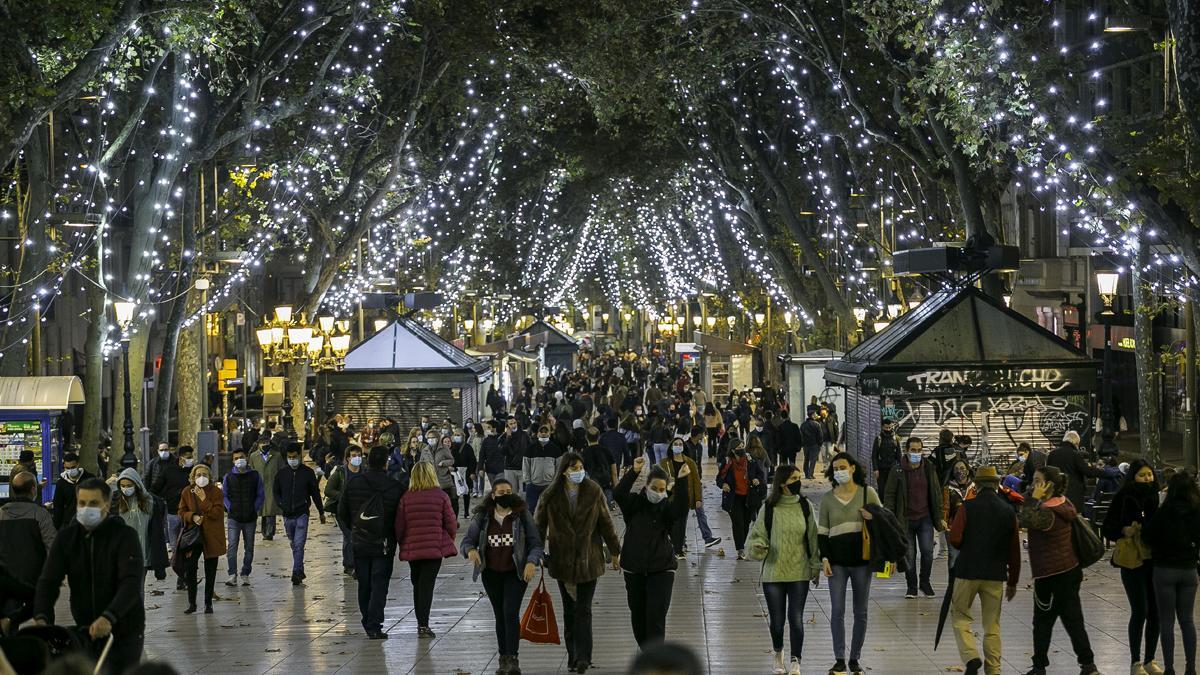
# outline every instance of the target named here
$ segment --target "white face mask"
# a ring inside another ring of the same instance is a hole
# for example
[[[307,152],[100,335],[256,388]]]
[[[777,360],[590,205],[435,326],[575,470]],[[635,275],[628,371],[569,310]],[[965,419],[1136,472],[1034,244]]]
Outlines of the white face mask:
[[[241,470],[246,468],[247,464],[247,460],[243,458],[238,458],[240,459],[235,460],[234,464],[237,469]]]
[[[350,458],[350,464],[355,467],[359,467],[362,463],[362,456],[354,456]]]
[[[75,467],[77,468],[68,469],[64,471],[64,476],[72,480],[76,479],[80,476],[82,472],[81,468]]]
[[[462,439],[461,435],[456,435],[452,437],[452,442],[455,443],[460,443]]]
[[[159,453],[158,454],[161,460],[167,460],[170,456],[170,452],[168,451],[159,451]]]
[[[88,529],[93,529],[99,525],[104,519],[105,516],[100,507],[78,507],[76,514],[76,518],[81,525]]]
[[[201,475],[197,477],[195,482],[197,486],[203,488],[209,485],[210,480],[208,476]]]
[[[661,493],[647,488],[644,493],[651,504],[657,504],[664,500],[667,496],[666,492]]]
[[[844,485],[850,483],[852,478],[851,470],[846,469],[836,470],[833,473],[833,477],[835,482],[840,485]]]
[[[127,497],[133,497],[136,492],[136,487],[129,486],[131,487],[122,487],[121,490],[123,494]]]
[[[300,459],[288,459],[287,462],[290,467],[294,469],[298,467],[300,463]]]
[[[195,464],[195,460],[190,458],[184,460],[184,468],[192,468]]]

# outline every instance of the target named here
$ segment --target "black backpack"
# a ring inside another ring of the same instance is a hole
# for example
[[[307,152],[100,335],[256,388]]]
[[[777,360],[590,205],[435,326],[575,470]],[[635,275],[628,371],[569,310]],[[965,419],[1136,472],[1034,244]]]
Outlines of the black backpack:
[[[385,517],[381,492],[375,491],[352,517],[351,531],[353,544],[364,546],[375,546],[384,547],[388,528],[395,526],[389,519]]]

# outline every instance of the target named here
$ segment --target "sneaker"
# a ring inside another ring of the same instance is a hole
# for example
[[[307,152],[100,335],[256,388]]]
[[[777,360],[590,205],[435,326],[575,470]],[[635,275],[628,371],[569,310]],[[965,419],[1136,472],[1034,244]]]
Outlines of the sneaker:
[[[864,675],[864,668],[860,666],[859,662],[854,659],[849,660],[850,675]]]
[[[183,579],[179,579],[176,586],[176,590],[186,590],[186,584],[184,580]]]
[[[291,582],[293,586],[301,586],[301,579],[299,575],[293,574],[291,577]]]
[[[772,672],[773,675],[787,675],[787,670],[782,652],[774,652],[774,664]]]
[[[186,614],[193,614],[197,611],[197,607],[194,605],[190,605],[185,609],[183,613]]]
[[[575,673],[586,673],[591,666],[590,662],[584,661],[579,661],[576,665]]]
[[[982,668],[982,661],[978,658],[973,658],[965,664],[964,675],[978,675],[978,674]]]
[[[1147,675],[1147,672],[1143,664],[1139,662],[1135,662],[1131,664],[1130,673],[1132,675]]]
[[[678,560],[684,560],[686,559],[686,555],[684,553],[680,552],[675,554],[675,558]]]
[[[828,675],[848,675],[847,665],[843,659],[838,659],[828,672]]]
[[[936,595],[929,581],[926,581],[921,584],[920,589],[922,594],[927,597],[935,597]]]
[[[1085,664],[1080,667],[1080,675],[1100,675],[1097,667],[1093,664]]]
[[[722,539],[721,537],[715,537],[705,541],[705,547],[710,548],[717,545],[721,543]]]
[[[1157,664],[1155,660],[1152,659],[1142,664],[1142,665],[1146,675],[1163,675],[1164,669]]]
[[[905,598],[908,599],[915,599],[917,596],[917,591],[915,588],[911,588],[906,591]]]
[[[744,550],[739,549],[737,552],[737,560],[742,561],[746,560],[746,558]]]
[[[373,630],[369,630],[366,634],[368,640],[388,640],[388,634],[381,631]]]
[[[800,659],[794,656],[791,658],[789,675],[801,675]]]
[[[241,580],[241,587],[248,587],[251,585],[249,577],[245,575],[242,575]]]
[[[230,575],[225,583],[226,586],[231,587],[236,587],[238,584],[238,578],[236,574],[234,575]]]
[[[418,627],[417,633],[419,638],[426,638],[431,639],[436,637],[435,633],[428,627]]]
[[[206,605],[205,608],[204,613],[207,614],[213,614],[214,612],[212,605]]]

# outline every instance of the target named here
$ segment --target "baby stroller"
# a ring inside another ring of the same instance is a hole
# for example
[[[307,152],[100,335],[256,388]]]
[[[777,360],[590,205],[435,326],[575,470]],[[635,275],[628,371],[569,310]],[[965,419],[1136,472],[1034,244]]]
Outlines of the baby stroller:
[[[113,642],[111,633],[105,640],[94,642],[89,638],[86,627],[40,626],[35,625],[25,627],[18,631],[16,636],[0,640],[0,649],[16,673],[40,673],[55,661],[79,654],[88,659],[96,658],[93,674],[98,675],[104,672],[104,665]]]

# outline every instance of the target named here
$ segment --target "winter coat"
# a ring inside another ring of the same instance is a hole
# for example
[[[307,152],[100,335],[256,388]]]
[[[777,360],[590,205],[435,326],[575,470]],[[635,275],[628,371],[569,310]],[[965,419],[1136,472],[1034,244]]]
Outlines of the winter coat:
[[[907,567],[907,553],[909,544],[907,534],[907,527],[893,513],[882,506],[869,503],[864,507],[873,517],[864,523],[871,539],[870,558],[870,568],[876,572],[882,572],[887,562],[895,563],[895,572],[903,572]]]
[[[170,565],[167,546],[166,504],[162,499],[147,490],[136,469],[129,468],[122,471],[117,478],[117,485],[121,479],[127,479],[133,482],[140,493],[145,495],[150,503],[150,512],[143,550],[143,559],[146,569],[153,570],[157,579],[165,579],[165,571]],[[119,514],[119,487],[113,493],[110,513]]]
[[[357,471],[351,471],[347,464],[343,463],[334,469],[326,482],[324,490],[324,509],[326,513],[336,513],[338,502],[342,495],[349,480],[362,473],[363,469],[360,465]]]
[[[601,543],[606,543],[612,555],[619,555],[621,548],[607,506],[602,489],[595,481],[585,479],[579,484],[575,507],[571,506],[563,481],[559,481],[541,495],[535,515],[535,521],[544,544],[551,552],[548,565],[551,576],[565,583],[585,583],[599,578],[604,572],[605,560]]]
[[[151,492],[159,496],[165,501],[169,514],[175,515],[181,492],[189,486],[189,476],[191,469],[182,467],[178,464],[178,460],[173,458],[172,462],[165,465],[154,481],[149,487]]]
[[[638,472],[629,469],[620,480],[614,492],[614,498],[621,510],[625,524],[621,566],[624,571],[639,574],[650,574],[677,569],[678,565],[671,538],[673,529],[678,520],[687,518],[691,502],[687,489],[678,489],[683,486],[678,483],[668,499],[652,504],[643,492],[632,493],[632,487],[639,476]]]
[[[452,448],[452,454],[454,462],[453,468],[461,468],[465,470],[467,476],[472,476],[476,473],[478,465],[478,456],[473,446],[468,442],[463,441],[459,446]]]
[[[273,489],[275,501],[284,518],[295,518],[308,515],[310,500],[320,514],[325,514],[319,490],[318,480],[314,471],[303,464],[299,464],[295,469],[285,466],[281,468],[275,478]]]
[[[513,560],[516,571],[520,574],[527,563],[537,565],[542,561],[543,549],[536,525],[523,500],[512,511]],[[482,564],[474,567],[472,580],[477,580],[487,562],[488,524],[493,518],[493,508],[487,508],[480,508],[473,515],[466,534],[463,539],[459,549],[462,556],[466,558],[471,550],[477,550]]]
[[[1137,522],[1144,528],[1159,508],[1159,494],[1150,483],[1146,492],[1139,495],[1134,485],[1126,486],[1114,495],[1101,528],[1103,536],[1110,541],[1115,542],[1124,538],[1123,529]]]
[[[500,444],[505,454],[505,470],[522,471],[523,458],[534,443],[527,432],[519,428],[510,435],[506,433],[500,436]]]
[[[690,472],[686,479],[686,490],[689,508],[693,508],[696,503],[702,500],[703,492],[701,478],[696,464],[690,457],[683,456],[684,466],[688,467]],[[658,464],[671,478],[672,483],[676,481],[677,475],[672,457],[668,456]],[[670,489],[675,489],[673,484]]]
[[[76,504],[76,486],[82,481],[95,476],[85,471],[81,471],[80,476],[76,481],[72,481],[62,476],[55,483],[52,511],[53,520],[56,528],[60,529],[75,518]]]
[[[443,446],[439,443],[436,449],[433,453],[433,462],[439,486],[443,489],[452,489],[455,487],[453,476],[455,464],[455,459],[452,450]]]
[[[901,523],[907,522],[908,500],[909,499],[907,469],[909,464],[906,456],[897,468],[890,472],[884,495],[883,503]],[[929,515],[936,531],[944,530],[942,519],[943,510],[942,499],[943,493],[933,464],[927,459],[923,459],[919,470],[923,471],[928,487]]]
[[[140,635],[144,632],[145,620],[144,602],[141,593],[144,567],[138,534],[118,516],[112,514],[93,530],[89,531],[76,521],[68,524],[58,532],[38,581],[34,605],[34,618],[55,624],[55,606],[65,577],[70,590],[70,607],[72,619],[77,626],[88,626],[102,615],[112,623],[114,635],[118,638]]]
[[[1195,570],[1200,553],[1200,508],[1193,504],[1178,500],[1167,500],[1157,511],[1146,526],[1143,535],[1146,542],[1150,547],[1155,568],[1190,569]]]
[[[264,501],[258,516],[267,517],[275,517],[282,514],[274,495],[274,484],[281,465],[284,461],[283,455],[274,451],[269,452],[265,460],[261,452],[256,451],[251,453],[249,457],[249,463],[252,469],[258,472],[263,481],[264,493]]]
[[[498,474],[503,473],[505,469],[506,461],[504,450],[500,443],[499,437],[493,435],[485,437],[482,443],[480,455],[480,463],[485,473],[492,474]]]
[[[547,443],[543,444],[537,441],[527,450],[522,462],[522,482],[545,486],[550,484],[557,474],[557,466],[559,459],[566,451],[552,439]]]
[[[1040,501],[1028,496],[1019,513],[1019,524],[1028,530],[1028,551],[1032,578],[1037,579],[1052,576],[1075,569],[1079,564],[1073,545],[1072,532],[1077,513],[1075,506],[1068,500],[1061,497]]]
[[[185,528],[195,527],[192,516],[199,515],[204,518],[200,525],[204,548],[204,558],[213,558],[225,555],[227,551],[226,535],[224,518],[225,510],[224,499],[221,489],[211,483],[203,489],[206,498],[202,502],[190,487],[184,490],[181,496],[178,511]]]
[[[1083,456],[1076,447],[1070,443],[1064,442],[1057,448],[1050,452],[1046,460],[1046,465],[1057,467],[1066,475],[1068,479],[1065,495],[1070,502],[1075,505],[1083,505],[1085,500],[1086,482],[1087,477],[1099,478],[1104,477],[1105,473],[1102,469],[1089,465]]]
[[[822,444],[825,434],[825,430],[821,422],[810,418],[800,426],[801,444],[802,448],[811,448],[818,447]]]
[[[395,522],[400,500],[404,490],[403,486],[382,470],[365,469],[360,473],[349,476],[337,506],[337,517],[351,533],[354,556],[393,556],[395,545]],[[374,495],[379,495],[382,524],[375,532],[355,528],[356,519]]]
[[[764,504],[748,535],[746,545],[751,559],[762,560],[761,581],[765,583],[808,581],[817,577],[821,570],[821,564],[816,523],[811,505],[803,496],[782,495],[774,506]],[[771,530],[767,532],[766,513],[769,508],[771,512]]]
[[[226,474],[222,483],[226,511],[231,521],[243,523],[252,523],[256,521],[257,513],[261,511],[265,498],[265,492],[261,476],[252,469],[247,469],[243,472],[235,469]]]
[[[748,458],[746,473],[746,481],[750,485],[746,508],[747,512],[751,514],[757,514],[759,508],[766,496],[767,491],[766,484],[767,479],[765,469],[762,463],[752,458]],[[718,488],[728,484],[731,490],[722,493],[721,509],[730,513],[735,492],[734,487],[735,483],[733,473],[730,469],[735,465],[731,459],[718,474],[717,481]],[[753,486],[753,479],[759,479],[759,485]]]
[[[0,521],[28,519],[34,520],[37,524],[43,543],[48,551],[52,545],[57,531],[50,513],[43,505],[29,500],[11,499],[9,502],[0,507]]]
[[[457,527],[457,521],[449,497],[442,490],[429,489],[406,492],[400,500],[395,519],[395,529],[400,561],[438,559],[453,556],[457,550],[454,544]]]

